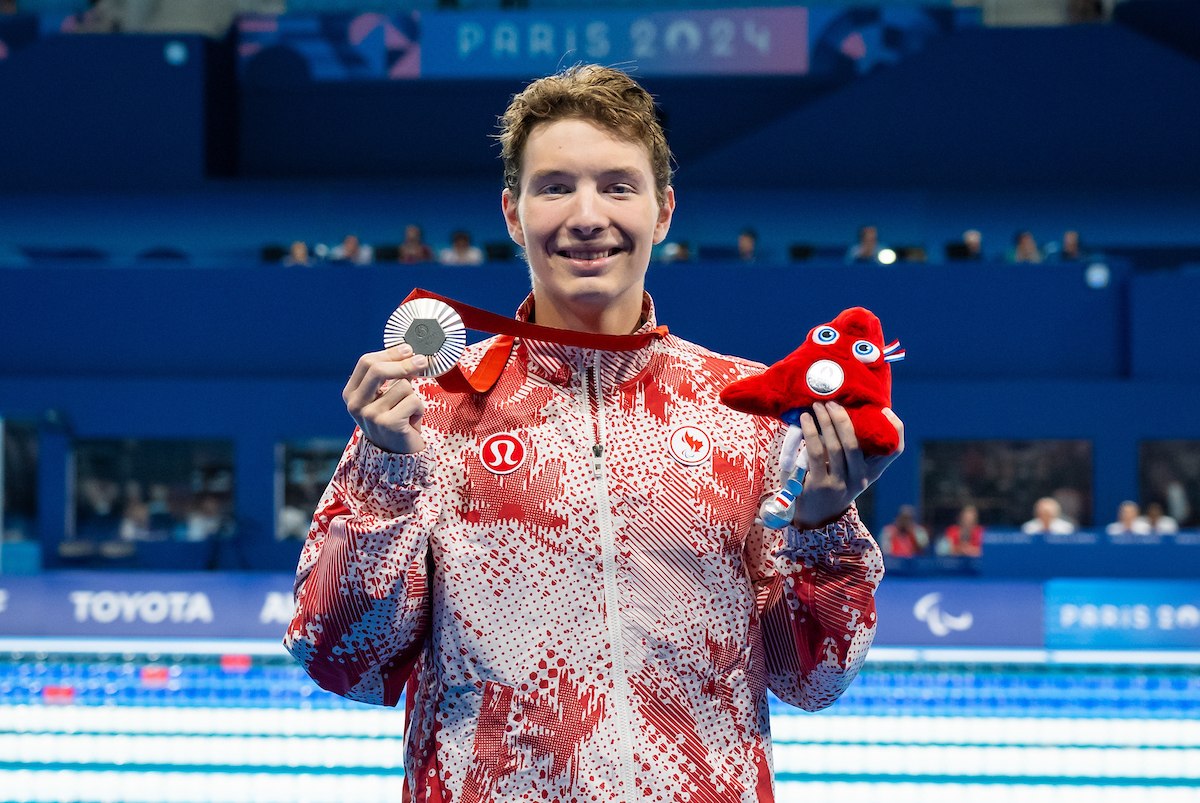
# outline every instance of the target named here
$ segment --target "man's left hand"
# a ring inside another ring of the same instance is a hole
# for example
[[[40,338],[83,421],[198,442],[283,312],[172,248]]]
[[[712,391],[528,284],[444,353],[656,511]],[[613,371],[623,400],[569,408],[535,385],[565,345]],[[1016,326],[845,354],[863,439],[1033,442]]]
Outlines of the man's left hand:
[[[803,529],[812,529],[837,519],[866,488],[880,477],[889,464],[901,454],[904,448],[903,422],[887,407],[882,412],[896,428],[899,436],[899,445],[892,454],[864,457],[857,440],[852,421],[844,408],[833,401],[813,404],[814,415],[801,414],[800,422],[808,458],[808,474],[804,481],[803,490],[796,501],[793,525]]]

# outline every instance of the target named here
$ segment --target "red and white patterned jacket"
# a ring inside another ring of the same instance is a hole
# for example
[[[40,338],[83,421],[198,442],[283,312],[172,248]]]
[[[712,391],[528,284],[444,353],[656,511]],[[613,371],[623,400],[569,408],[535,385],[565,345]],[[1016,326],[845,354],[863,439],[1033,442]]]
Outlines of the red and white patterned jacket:
[[[320,686],[355,700],[395,706],[411,674],[405,761],[408,795],[414,801],[671,801],[764,803],[773,799],[767,691],[809,711],[829,706],[859,670],[875,631],[874,591],[884,573],[880,552],[853,509],[820,531],[769,531],[754,522],[760,498],[774,489],[783,426],[777,421],[741,414],[719,405],[719,389],[763,366],[713,353],[669,335],[636,352],[600,351],[520,340],[496,385],[487,394],[449,394],[429,379],[416,382],[427,403],[423,432],[428,448],[418,455],[385,454],[356,431],[316,512],[297,570],[295,615],[284,642]],[[487,343],[469,348],[463,365],[477,364]],[[647,295],[647,328],[655,325]]]

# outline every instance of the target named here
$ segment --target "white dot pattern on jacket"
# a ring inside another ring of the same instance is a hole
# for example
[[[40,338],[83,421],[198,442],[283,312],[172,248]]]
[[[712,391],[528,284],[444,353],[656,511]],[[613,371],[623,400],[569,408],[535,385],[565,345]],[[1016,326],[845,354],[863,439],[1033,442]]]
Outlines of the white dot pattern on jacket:
[[[540,342],[520,342],[496,386],[486,394],[448,394],[430,379],[417,382],[427,404],[423,428],[429,448],[419,456],[386,455],[356,432],[320,505],[299,564],[297,613],[285,641],[321,686],[366,702],[395,705],[411,673],[406,769],[413,801],[671,801],[760,803],[773,799],[766,691],[812,711],[833,703],[857,673],[875,631],[874,591],[883,573],[880,552],[852,509],[820,531],[768,530],[754,522],[760,498],[775,491],[783,424],[734,412],[718,404],[721,387],[763,368],[668,336],[637,352],[601,352]],[[524,445],[522,464],[507,474],[491,472],[479,452],[485,438],[508,432]],[[683,425],[706,434],[712,452],[699,466],[672,458],[669,438]],[[480,360],[487,342],[469,348],[464,363]]]

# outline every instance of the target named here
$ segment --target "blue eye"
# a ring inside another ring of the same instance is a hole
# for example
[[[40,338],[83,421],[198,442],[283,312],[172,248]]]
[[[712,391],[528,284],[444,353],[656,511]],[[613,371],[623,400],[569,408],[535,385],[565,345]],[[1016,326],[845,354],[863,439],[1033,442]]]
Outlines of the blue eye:
[[[814,330],[812,337],[814,342],[823,345],[828,345],[837,341],[839,337],[838,331],[830,326],[821,326]]]
[[[853,349],[853,353],[858,360],[864,363],[870,363],[876,361],[880,355],[880,349],[874,344],[868,341],[860,340],[855,342]]]

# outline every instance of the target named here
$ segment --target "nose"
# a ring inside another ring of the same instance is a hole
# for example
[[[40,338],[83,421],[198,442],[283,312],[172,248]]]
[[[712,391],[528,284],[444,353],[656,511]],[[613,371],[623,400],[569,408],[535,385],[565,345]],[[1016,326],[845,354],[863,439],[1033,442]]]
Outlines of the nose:
[[[565,223],[577,237],[588,238],[597,234],[607,226],[608,221],[602,207],[602,199],[596,187],[579,186],[571,196],[571,208]]]

